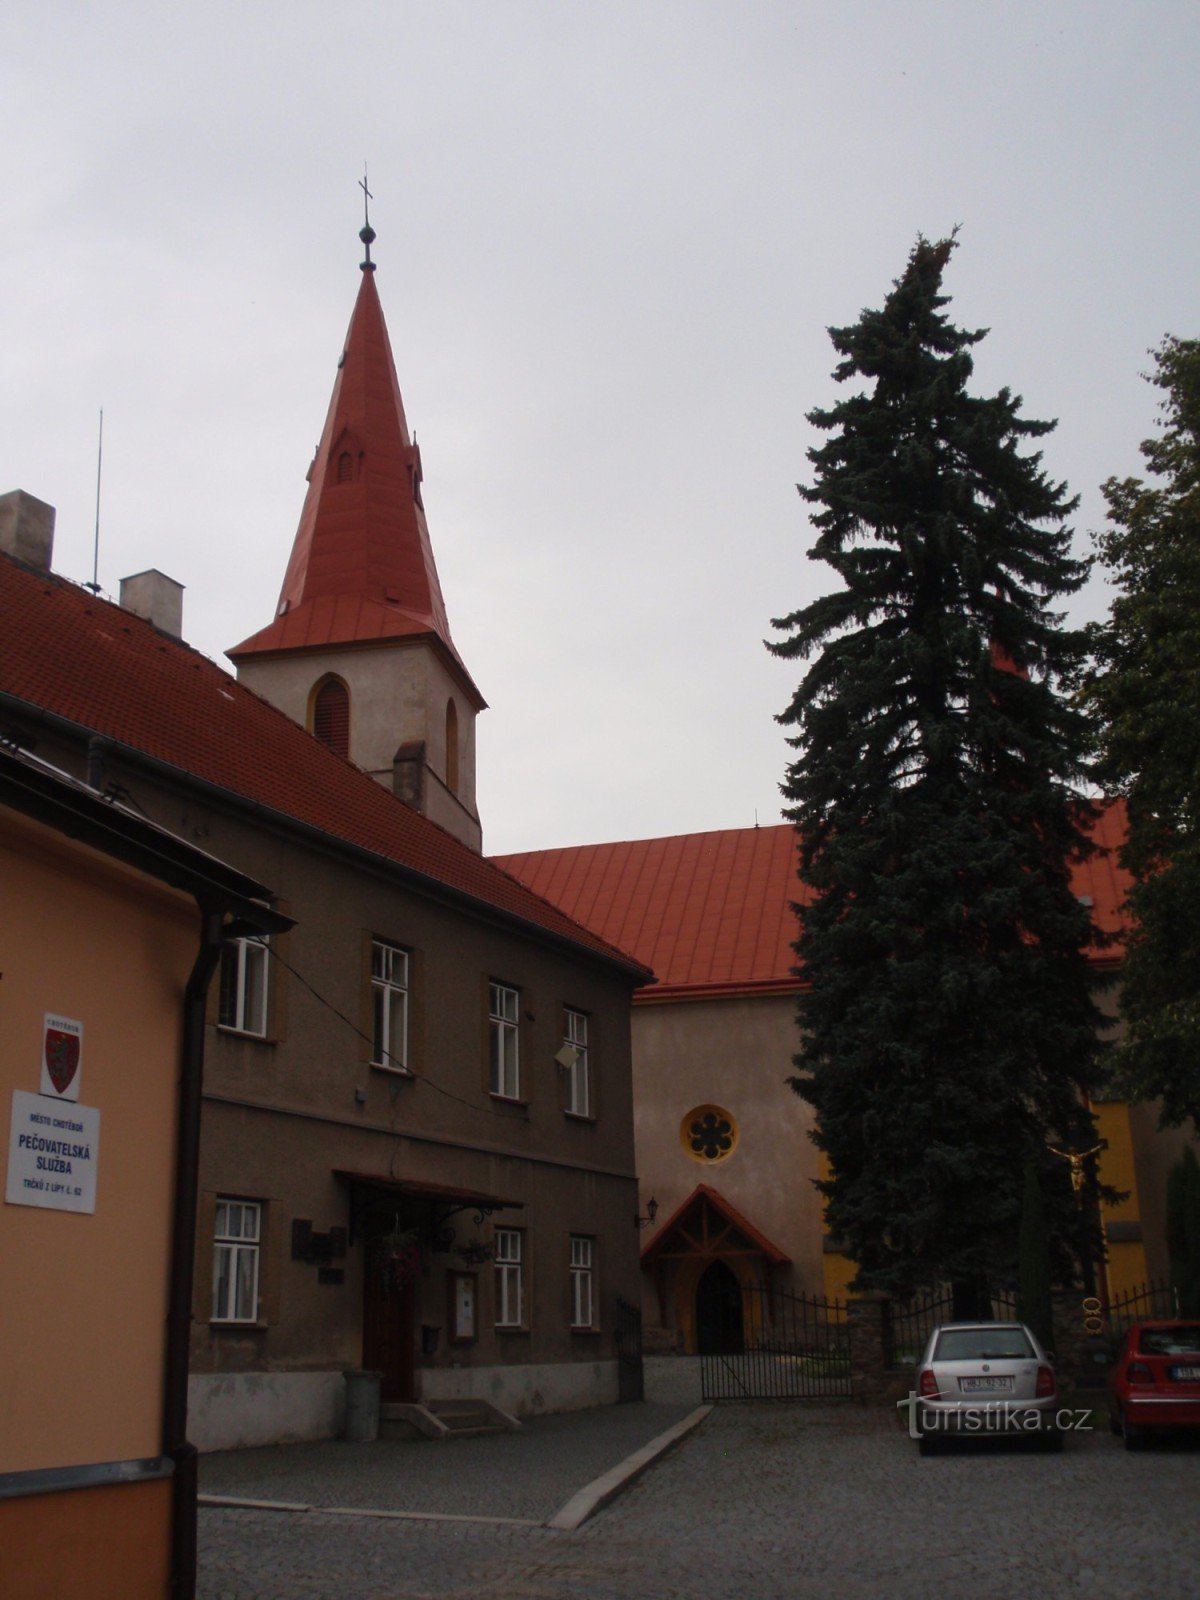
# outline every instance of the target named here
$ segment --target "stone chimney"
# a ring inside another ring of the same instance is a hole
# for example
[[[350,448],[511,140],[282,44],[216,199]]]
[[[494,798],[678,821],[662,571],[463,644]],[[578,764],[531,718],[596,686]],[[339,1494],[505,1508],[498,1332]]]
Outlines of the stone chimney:
[[[176,638],[182,638],[182,603],[184,586],[154,568],[120,580],[120,606],[149,621],[162,631]]]
[[[426,809],[425,780],[426,774],[426,747],[424,741],[409,741],[402,745],[396,752],[393,762],[393,791],[396,796],[418,811],[424,813]]]
[[[22,490],[14,490],[0,496],[0,551],[17,558],[28,565],[47,572],[51,570],[56,512],[54,508]]]

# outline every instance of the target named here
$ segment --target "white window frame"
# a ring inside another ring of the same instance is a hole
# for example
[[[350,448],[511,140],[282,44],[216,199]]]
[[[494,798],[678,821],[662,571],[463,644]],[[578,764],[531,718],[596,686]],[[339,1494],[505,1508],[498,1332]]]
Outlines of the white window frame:
[[[408,1035],[411,962],[408,951],[386,940],[372,938],[372,1044],[371,1065],[382,1070],[408,1075]]]
[[[573,1060],[566,1070],[566,1099],[565,1110],[567,1114],[583,1118],[591,1118],[593,1114],[589,1046],[589,1016],[585,1013],[566,1006],[564,1010],[564,1047],[573,1053]]]
[[[262,1038],[267,1037],[269,1016],[268,995],[269,944],[265,937],[244,936],[223,942],[221,957],[219,1000],[219,1025],[225,1030]],[[232,993],[232,1011],[226,1009],[227,991]],[[256,998],[253,980],[257,974],[258,981]],[[232,984],[228,980],[232,968]]]
[[[520,990],[494,980],[489,982],[489,1087],[491,1094],[499,1098],[518,1101],[521,1097],[520,1052],[519,1046]]]
[[[263,1208],[261,1202],[243,1200],[230,1197],[218,1197],[214,1230],[212,1322],[253,1325],[258,1322]]]
[[[595,1240],[589,1236],[571,1235],[569,1239],[570,1252],[569,1259],[571,1302],[571,1329],[590,1329],[594,1328],[595,1284]]]
[[[524,1230],[496,1228],[494,1235],[493,1261],[495,1302],[494,1311],[496,1328],[522,1328],[524,1324],[525,1296],[524,1271]]]

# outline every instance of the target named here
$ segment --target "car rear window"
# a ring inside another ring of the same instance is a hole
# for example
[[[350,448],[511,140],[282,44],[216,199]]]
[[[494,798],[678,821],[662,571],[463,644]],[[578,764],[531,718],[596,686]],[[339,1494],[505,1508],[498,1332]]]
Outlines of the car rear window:
[[[1169,1328],[1142,1328],[1139,1338],[1139,1351],[1144,1354],[1167,1355],[1200,1354],[1200,1325],[1189,1325]]]
[[[934,1361],[956,1361],[991,1358],[1000,1359],[1033,1358],[1034,1352],[1025,1331],[1019,1327],[998,1326],[993,1328],[953,1329],[944,1331],[939,1336],[933,1357]]]

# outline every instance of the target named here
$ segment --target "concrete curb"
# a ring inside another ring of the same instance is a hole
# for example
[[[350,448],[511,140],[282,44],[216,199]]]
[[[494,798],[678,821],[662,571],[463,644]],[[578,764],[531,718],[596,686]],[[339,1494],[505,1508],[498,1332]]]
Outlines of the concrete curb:
[[[687,1416],[578,1492],[544,1525],[558,1531],[574,1531],[596,1512],[608,1504],[650,1466],[704,1420],[714,1408],[710,1405],[701,1405]]]
[[[536,1520],[493,1516],[395,1510],[380,1508],[356,1508],[253,1499],[243,1497],[202,1494],[197,1497],[198,1505],[212,1508],[310,1514],[352,1518],[482,1524],[539,1528],[546,1525]]]

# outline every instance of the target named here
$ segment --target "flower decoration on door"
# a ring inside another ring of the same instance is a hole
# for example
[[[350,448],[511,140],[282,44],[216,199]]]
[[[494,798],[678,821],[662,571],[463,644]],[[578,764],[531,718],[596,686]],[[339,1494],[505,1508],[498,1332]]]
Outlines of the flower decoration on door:
[[[680,1138],[684,1148],[692,1158],[705,1164],[712,1164],[723,1160],[733,1152],[738,1142],[738,1129],[734,1117],[720,1106],[708,1104],[696,1107],[684,1117],[680,1129]]]

